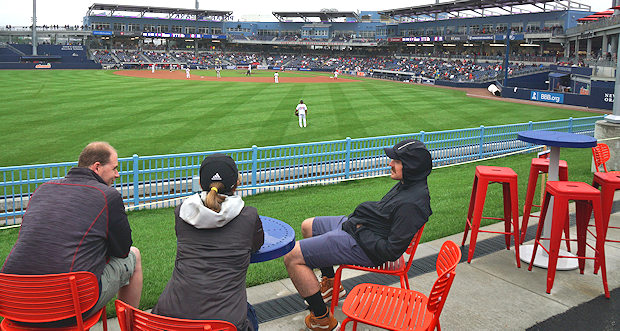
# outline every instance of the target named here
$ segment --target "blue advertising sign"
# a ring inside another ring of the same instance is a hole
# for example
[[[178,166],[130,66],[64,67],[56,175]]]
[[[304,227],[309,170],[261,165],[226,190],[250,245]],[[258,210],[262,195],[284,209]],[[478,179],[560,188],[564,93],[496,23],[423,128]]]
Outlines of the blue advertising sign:
[[[96,30],[91,33],[94,35],[98,35],[111,36],[113,35],[113,31],[104,31]]]
[[[531,91],[530,100],[541,101],[545,102],[558,103],[560,104],[564,103],[564,95],[560,93],[545,92],[539,91]]]

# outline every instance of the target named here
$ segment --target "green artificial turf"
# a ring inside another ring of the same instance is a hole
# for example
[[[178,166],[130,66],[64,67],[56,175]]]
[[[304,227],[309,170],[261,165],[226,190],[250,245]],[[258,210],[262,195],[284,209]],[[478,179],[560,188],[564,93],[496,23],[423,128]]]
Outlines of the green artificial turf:
[[[351,83],[285,83],[281,84],[171,80],[119,76],[104,70],[1,70],[0,75],[0,141],[0,166],[75,161],[82,148],[91,141],[104,140],[115,146],[122,158],[137,154],[142,156],[274,145],[398,134],[497,125],[593,115],[585,112],[466,97],[462,91],[394,82],[366,79]],[[309,107],[308,128],[300,129],[293,110],[301,98]],[[283,72],[282,77],[289,75],[314,75],[314,73],[297,73]],[[224,71],[224,75],[241,75],[239,71]],[[255,71],[253,75],[272,75],[272,72]],[[211,76],[213,71],[203,71]]]

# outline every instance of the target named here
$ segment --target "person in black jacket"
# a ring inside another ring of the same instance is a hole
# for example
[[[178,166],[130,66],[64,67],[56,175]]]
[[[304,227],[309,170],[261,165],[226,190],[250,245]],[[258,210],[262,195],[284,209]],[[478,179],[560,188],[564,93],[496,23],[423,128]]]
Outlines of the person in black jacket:
[[[92,272],[100,282],[100,293],[96,305],[86,314],[86,318],[99,310],[118,293],[118,298],[135,307],[139,305],[142,288],[142,272],[140,251],[132,245],[131,232],[121,194],[112,185],[118,176],[118,155],[115,149],[106,142],[94,142],[87,145],[79,156],[78,166],[70,169],[64,178],[48,182],[39,186],[31,197],[24,216],[17,241],[3,266],[1,272],[13,274],[34,275],[84,271]],[[67,325],[71,321],[64,321],[48,325],[57,326]]]
[[[246,286],[246,276],[251,254],[260,249],[264,241],[264,234],[261,221],[256,208],[246,205],[240,196],[234,194],[241,179],[234,161],[230,156],[217,153],[206,157],[200,166],[200,185],[203,191],[189,197],[175,209],[175,228],[177,239],[177,253],[172,276],[152,312],[159,315],[178,318],[201,320],[223,320],[231,322],[241,331],[257,331],[258,321],[253,308],[247,301]]]
[[[305,239],[298,241],[292,251],[283,258],[290,277],[297,290],[310,306],[310,313],[304,321],[309,330],[333,330],[339,328],[339,322],[329,313],[325,303],[331,300],[334,274],[333,265],[352,264],[367,266],[377,266],[389,261],[397,260],[405,251],[415,234],[427,221],[431,214],[430,199],[427,183],[427,178],[432,168],[431,155],[422,142],[411,139],[401,141],[391,148],[384,148],[386,155],[391,158],[391,178],[399,182],[379,201],[361,202],[349,216],[323,216],[306,219],[301,226],[302,234]],[[323,280],[319,282],[311,269],[320,268]],[[340,298],[346,293],[342,287],[338,289]]]

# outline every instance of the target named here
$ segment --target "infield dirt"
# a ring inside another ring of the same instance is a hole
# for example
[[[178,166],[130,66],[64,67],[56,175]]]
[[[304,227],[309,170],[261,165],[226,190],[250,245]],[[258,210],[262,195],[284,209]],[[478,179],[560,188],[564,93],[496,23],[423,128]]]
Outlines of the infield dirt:
[[[123,76],[160,79],[165,79],[186,80],[185,71],[173,71],[161,70],[153,72],[145,70],[120,70],[113,73]],[[341,83],[360,82],[357,80],[342,78],[334,79],[327,76],[292,76],[280,75],[279,79],[279,83]],[[191,74],[191,78],[187,80],[212,81],[237,82],[266,83],[274,83],[274,78],[272,77],[249,76],[237,77],[226,77],[218,78],[210,76],[202,76],[195,74]]]

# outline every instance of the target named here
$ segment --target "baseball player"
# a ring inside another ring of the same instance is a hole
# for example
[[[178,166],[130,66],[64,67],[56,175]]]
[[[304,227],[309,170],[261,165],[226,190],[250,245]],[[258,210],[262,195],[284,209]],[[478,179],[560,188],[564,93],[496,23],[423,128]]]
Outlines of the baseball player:
[[[251,76],[252,66],[250,63],[248,66],[248,69],[246,73],[246,76]]]
[[[296,116],[298,116],[299,124],[300,128],[302,127],[306,127],[306,120],[307,108],[306,104],[304,104],[303,100],[300,100],[300,102],[297,106],[295,112]]]
[[[280,73],[276,72],[274,74],[274,79],[275,83],[279,83],[279,74]]]
[[[188,67],[187,66],[185,70],[186,72],[186,79],[190,79],[190,68]]]
[[[219,66],[216,66],[215,71],[216,69],[216,74],[217,78],[221,78],[221,70],[222,70],[221,66],[217,65]]]
[[[154,63],[151,67],[152,73],[155,73],[155,65]]]
[[[337,79],[338,78],[338,74],[339,74],[338,70],[335,70],[333,74],[334,74],[334,79]]]

